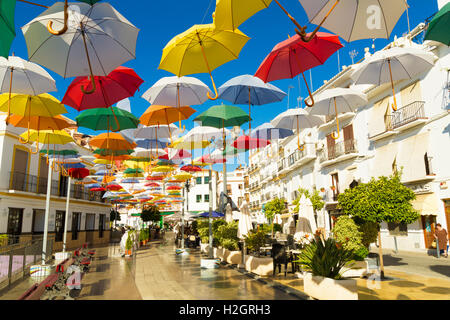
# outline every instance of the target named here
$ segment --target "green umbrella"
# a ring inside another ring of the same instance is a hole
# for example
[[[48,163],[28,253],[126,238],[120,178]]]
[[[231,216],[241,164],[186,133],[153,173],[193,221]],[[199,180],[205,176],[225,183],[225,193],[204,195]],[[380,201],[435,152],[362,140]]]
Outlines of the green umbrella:
[[[0,32],[1,36],[0,41],[0,56],[7,58],[9,57],[9,54],[12,43],[16,35],[14,21],[16,0],[0,0]]]
[[[77,155],[78,153],[77,151],[73,150],[41,150],[40,152],[41,154],[58,155],[64,156],[73,155]]]
[[[79,2],[83,2],[88,4],[93,5],[102,0],[78,0]]]
[[[139,168],[135,169],[129,168],[125,170],[124,173],[125,174],[135,174],[142,173],[145,171]]]
[[[227,145],[225,150],[223,152],[222,150],[222,155],[225,156],[235,156],[241,153],[245,153],[245,151],[244,149],[240,150],[233,147],[234,146]]]
[[[119,122],[120,130],[130,129],[134,129],[138,127],[140,121],[134,115],[127,111],[114,107],[112,108],[98,108],[87,110],[83,112],[76,118],[77,124],[79,127],[83,127],[94,130],[99,131],[109,130],[114,131],[118,131],[117,124],[114,117],[117,117],[117,121]]]
[[[133,150],[119,150],[101,149],[96,149],[93,153],[104,157],[107,156],[116,156],[129,155],[133,153],[135,151]]]
[[[450,3],[447,3],[435,16],[428,26],[427,32],[425,36],[425,40],[432,40],[440,42],[448,46],[450,45],[450,34],[449,30],[450,22]]]
[[[220,129],[228,127],[241,126],[249,121],[249,115],[239,107],[225,105],[221,104],[223,105],[214,106],[209,109],[198,116],[194,121],[199,122],[203,126],[208,126],[218,128]]]

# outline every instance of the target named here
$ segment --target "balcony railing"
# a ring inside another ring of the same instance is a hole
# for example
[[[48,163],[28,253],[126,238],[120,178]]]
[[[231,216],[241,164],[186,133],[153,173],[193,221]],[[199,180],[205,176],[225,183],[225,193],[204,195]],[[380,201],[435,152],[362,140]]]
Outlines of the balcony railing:
[[[320,158],[321,162],[337,159],[339,157],[343,155],[357,153],[356,142],[357,141],[353,139],[349,139],[341,142],[337,143],[333,146],[323,151]]]
[[[385,117],[385,121],[387,130],[393,130],[420,119],[426,119],[424,107],[425,103],[424,101],[416,101],[404,107],[399,109],[392,114]]]
[[[39,177],[17,172],[10,172],[10,190],[34,193],[43,195],[47,193],[47,183],[48,179],[43,177]],[[79,185],[72,185],[71,190],[71,198],[74,199],[105,203],[105,199],[102,199],[102,195],[101,192],[91,192],[87,189],[85,189]],[[67,182],[60,187],[60,181],[56,180],[52,180],[51,191],[51,196],[63,197],[67,197]]]

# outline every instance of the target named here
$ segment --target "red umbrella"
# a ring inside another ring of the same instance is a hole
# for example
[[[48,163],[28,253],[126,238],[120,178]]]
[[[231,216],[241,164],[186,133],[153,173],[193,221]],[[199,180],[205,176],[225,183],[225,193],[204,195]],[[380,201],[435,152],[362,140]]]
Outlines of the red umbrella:
[[[187,165],[185,166],[184,166],[180,169],[181,171],[190,172],[199,172],[203,170],[200,167],[192,165]]]
[[[293,78],[301,73],[307,86],[312,103],[310,106],[305,100],[305,103],[310,107],[314,105],[314,101],[305,77],[304,72],[317,66],[325,63],[327,59],[337,51],[343,47],[337,35],[322,32],[318,32],[314,38],[309,42],[303,42],[300,36],[296,35],[276,45],[271,52],[265,59],[257,71],[255,75],[265,82],[269,82],[277,80]]]
[[[171,151],[170,152],[168,148],[165,148],[164,150],[167,154],[167,159],[164,160],[169,160],[169,153],[171,157],[170,160],[179,160],[189,158],[193,157],[191,156],[193,155],[189,152],[185,150],[181,149],[170,149],[172,150],[176,150],[176,152]]]
[[[165,178],[162,176],[149,176],[145,179],[148,181],[161,181]]]
[[[106,189],[110,191],[118,191],[122,189],[122,186],[116,184],[113,184],[106,186]]]
[[[97,89],[93,94],[86,94],[81,90],[81,86],[88,91],[92,90],[92,85],[90,77],[77,77],[68,88],[62,102],[64,104],[72,107],[79,111],[96,108],[109,107],[118,102],[134,95],[144,81],[139,77],[133,69],[124,67],[119,67],[106,76],[95,76],[95,81]]]
[[[71,178],[81,180],[90,175],[90,171],[88,169],[84,168],[72,168],[68,170],[68,173]]]
[[[226,159],[225,157],[219,158],[211,158],[211,156],[212,155],[208,154],[203,156],[198,160],[198,162],[206,164],[221,164],[226,163]]]
[[[147,187],[157,187],[161,186],[157,183],[156,183],[152,182],[154,183],[148,183],[144,185]]]
[[[168,189],[166,190],[180,190],[183,188],[179,186],[170,186],[166,188]]]
[[[267,140],[249,137],[250,136],[240,136],[239,138],[235,140],[233,144],[234,148],[238,149],[239,150],[250,150],[264,147],[269,146],[271,142]]]
[[[93,188],[89,190],[92,192],[102,192],[107,190],[104,188]]]

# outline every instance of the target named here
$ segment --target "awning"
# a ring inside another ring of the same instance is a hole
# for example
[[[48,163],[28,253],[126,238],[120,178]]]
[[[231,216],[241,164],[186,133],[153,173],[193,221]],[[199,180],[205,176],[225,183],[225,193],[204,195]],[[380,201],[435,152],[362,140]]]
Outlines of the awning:
[[[429,144],[429,132],[414,136],[413,136],[400,142],[399,153],[397,164],[399,169],[403,167],[402,181],[411,181],[422,178],[426,175],[424,156],[428,152]]]
[[[437,196],[433,193],[434,194],[430,194],[416,195],[416,199],[412,202],[414,209],[418,211],[420,214],[424,216],[429,215],[437,215],[439,211],[439,208],[438,208],[440,201]]]
[[[393,171],[393,164],[397,156],[398,150],[398,143],[387,143],[386,145],[376,148],[376,154],[374,159],[372,163],[373,164],[372,169],[373,175],[376,179],[381,176],[388,176],[392,175]]]

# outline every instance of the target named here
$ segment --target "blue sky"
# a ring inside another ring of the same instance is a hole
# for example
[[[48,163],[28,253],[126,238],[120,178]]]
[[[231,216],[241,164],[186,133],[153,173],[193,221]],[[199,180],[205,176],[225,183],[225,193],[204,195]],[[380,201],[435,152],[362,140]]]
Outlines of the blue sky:
[[[137,27],[141,29],[138,39],[137,52],[137,59],[126,63],[125,66],[133,68],[145,81],[140,90],[131,100],[131,111],[139,118],[150,105],[140,96],[162,77],[173,76],[168,72],[157,69],[160,61],[163,48],[170,39],[195,24],[212,23],[212,13],[215,7],[215,0],[208,0],[134,1],[112,0],[110,2],[114,7]],[[268,9],[261,11],[241,25],[239,29],[251,38],[243,49],[239,58],[224,65],[212,72],[218,87],[233,77],[244,74],[254,74],[261,63],[276,44],[294,35],[294,26],[273,1]],[[20,28],[46,9],[17,1],[16,12],[16,21],[17,35],[12,48],[16,55],[26,59],[28,55],[24,39]],[[438,11],[437,0],[408,0],[411,29]],[[253,127],[269,121],[288,108],[287,97],[283,102],[252,108]],[[338,57],[335,53],[325,64],[312,70],[312,85],[315,90],[338,72]],[[360,60],[364,55],[364,48],[372,46],[372,40],[361,40],[350,43],[341,40],[345,47],[339,51],[340,66],[351,64],[350,52],[354,50],[358,51],[355,61]],[[299,90],[298,79],[276,81],[271,83],[288,93],[288,86],[292,86],[289,102],[291,107],[297,107],[297,96],[306,97],[306,88],[302,82]],[[400,36],[408,31],[406,12],[400,19],[389,40],[375,39],[375,45],[378,50],[383,47],[396,36]],[[281,1],[302,25],[308,21],[300,2],[293,0],[283,0]],[[65,79],[50,71],[57,84],[58,92],[52,94],[61,100],[68,86],[73,79]],[[221,101],[214,102],[209,101],[201,106],[192,106],[199,112],[195,116]],[[211,87],[211,82],[208,74],[191,75],[197,77]],[[74,119],[79,113],[68,106],[69,118]],[[46,5],[52,5],[55,1],[45,0],[36,0],[36,2]],[[188,130],[195,125],[189,119],[185,124]],[[80,131],[90,134],[96,134],[90,130],[80,129]],[[247,113],[249,106],[242,106]],[[310,26],[307,30],[312,31],[314,26]],[[309,71],[305,74],[309,80]]]

